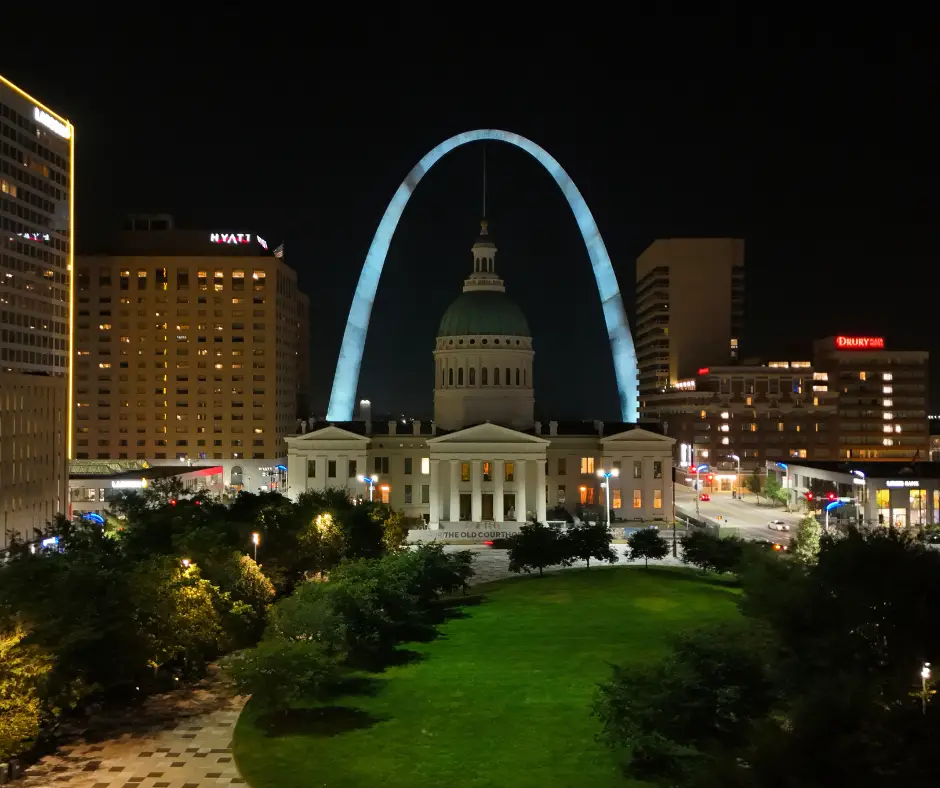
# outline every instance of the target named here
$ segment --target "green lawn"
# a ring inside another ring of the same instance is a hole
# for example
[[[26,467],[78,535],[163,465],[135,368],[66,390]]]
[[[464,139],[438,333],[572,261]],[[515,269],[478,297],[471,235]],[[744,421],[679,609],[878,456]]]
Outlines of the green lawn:
[[[466,617],[451,619],[440,627],[441,637],[433,642],[407,645],[422,658],[367,677],[362,692],[333,700],[328,712],[311,711],[287,732],[265,729],[254,721],[250,702],[238,724],[234,745],[237,764],[253,788],[491,788],[559,788],[625,786],[611,754],[593,740],[600,723],[589,713],[597,683],[609,675],[608,663],[644,663],[663,655],[670,634],[735,615],[733,588],[682,569],[594,568],[498,582],[481,587],[483,603],[463,608]]]

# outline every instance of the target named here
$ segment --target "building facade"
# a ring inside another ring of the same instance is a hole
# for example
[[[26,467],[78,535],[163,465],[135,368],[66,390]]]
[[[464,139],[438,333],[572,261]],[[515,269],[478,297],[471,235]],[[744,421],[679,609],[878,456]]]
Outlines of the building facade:
[[[695,374],[696,370],[712,364],[726,364],[738,359],[743,329],[744,283],[744,240],[728,238],[673,238],[657,240],[642,253],[637,261],[635,345],[637,354],[641,419],[643,415],[645,398]]]
[[[223,467],[225,486],[269,489],[286,454],[285,437],[294,431],[306,361],[299,358],[306,345],[308,302],[298,288],[296,272],[268,249],[266,240],[251,233],[182,231],[173,229],[172,221],[155,223],[136,216],[131,229],[120,234],[108,254],[81,257],[77,262],[75,398],[75,446],[77,459],[138,459],[155,465],[210,461]]]
[[[891,525],[898,528],[919,527],[940,523],[940,463],[895,461],[875,462],[767,463],[767,473],[775,475],[783,487],[791,492],[791,501],[798,502],[808,493],[823,499],[820,508],[823,512],[828,506],[830,525],[835,521],[861,522],[867,525]]]
[[[646,397],[645,417],[662,423],[664,433],[676,439],[676,463],[681,467],[705,463],[724,470],[763,467],[764,461],[812,460],[817,461],[854,460],[877,461],[928,459],[931,453],[927,413],[928,352],[886,349],[883,338],[837,336],[815,341],[813,361],[788,361],[701,368],[694,377],[671,384],[666,391]]]
[[[29,540],[49,519],[66,510],[68,486],[67,464],[70,452],[70,363],[73,233],[74,128],[71,123],[0,76],[0,519],[0,543],[4,548],[13,534]]]
[[[504,284],[495,271],[495,247],[485,222],[472,249],[473,268],[462,293],[444,314],[434,346],[434,422],[371,422],[369,406],[361,409],[366,418],[357,422],[311,425],[310,431],[288,438],[288,493],[295,498],[305,491],[344,487],[352,497],[374,496],[410,517],[425,519],[431,529],[449,533],[476,534],[514,529],[527,520],[546,521],[559,506],[570,512],[596,507],[598,512],[609,507],[616,521],[653,522],[672,518],[673,492],[671,465],[674,439],[628,424],[538,422],[534,421],[533,342],[523,313],[506,297]],[[599,473],[612,472],[609,501]]]

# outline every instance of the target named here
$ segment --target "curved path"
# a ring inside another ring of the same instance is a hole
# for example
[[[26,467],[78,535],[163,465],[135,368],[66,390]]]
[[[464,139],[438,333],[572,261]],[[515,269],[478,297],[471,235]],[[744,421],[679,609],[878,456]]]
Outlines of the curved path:
[[[21,785],[26,788],[215,788],[246,784],[235,766],[231,746],[235,725],[246,698],[233,696],[214,673],[191,689],[152,697],[140,709],[132,710],[112,719],[98,717],[89,724],[95,726],[77,733],[75,744],[66,745],[29,768]],[[513,576],[509,571],[507,551],[481,547],[447,546],[447,551],[470,550],[475,553],[473,585]],[[627,562],[624,557],[625,545],[614,545],[623,566],[643,566],[638,562]],[[657,564],[676,565],[680,561],[670,557]],[[573,568],[584,567],[583,562],[577,562]],[[545,571],[561,571],[562,567]]]

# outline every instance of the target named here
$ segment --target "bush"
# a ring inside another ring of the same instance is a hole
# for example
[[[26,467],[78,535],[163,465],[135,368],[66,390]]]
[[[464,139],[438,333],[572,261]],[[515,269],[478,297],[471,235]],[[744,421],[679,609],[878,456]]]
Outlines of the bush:
[[[223,661],[223,666],[237,693],[250,696],[261,712],[288,711],[292,705],[324,694],[338,679],[337,659],[316,641],[274,639],[263,640],[256,647],[232,654]]]
[[[567,557],[586,561],[588,569],[592,558],[603,562],[614,563],[619,560],[617,553],[611,548],[612,536],[607,526],[603,523],[590,524],[583,521],[577,525],[568,529],[563,538],[563,546]]]
[[[706,571],[710,570],[720,573],[732,572],[738,567],[743,556],[744,541],[737,537],[728,537],[722,538],[702,530],[697,530],[684,535],[680,541],[683,549],[682,561],[699,567]]]
[[[557,565],[570,565],[566,540],[557,528],[537,523],[526,523],[521,527],[519,532],[511,537],[511,545],[509,549],[509,570],[516,573],[524,571],[528,573],[536,569],[542,576],[544,568]]]
[[[30,747],[38,737],[43,719],[44,705],[41,698],[41,689],[52,667],[52,658],[36,646],[24,645],[23,641],[28,633],[18,626],[6,632],[0,632],[0,762]]]

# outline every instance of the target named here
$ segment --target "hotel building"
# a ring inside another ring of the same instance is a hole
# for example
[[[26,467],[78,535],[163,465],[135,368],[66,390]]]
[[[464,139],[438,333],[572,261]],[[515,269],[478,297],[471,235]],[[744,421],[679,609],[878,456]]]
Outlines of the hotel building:
[[[729,238],[674,238],[656,240],[637,259],[636,286],[636,341],[641,419],[645,417],[644,404],[647,396],[694,375],[697,369],[713,364],[727,364],[738,359],[743,326],[744,280],[744,240]]]
[[[0,548],[6,547],[13,533],[30,541],[48,520],[66,510],[68,485],[67,464],[70,452],[70,383],[71,270],[74,225],[73,218],[74,129],[70,122],[0,76]]]
[[[264,239],[252,233],[176,231],[170,217],[131,217],[107,253],[77,259],[75,399],[75,446],[77,459],[145,460],[154,465],[210,460],[223,467],[225,486],[250,489],[269,488],[282,479],[287,435],[293,433],[298,413],[298,397],[305,386],[308,298],[298,290],[296,272],[285,263],[280,248],[273,254]]]
[[[647,398],[647,415],[661,422],[665,433],[677,441],[676,463],[682,467],[704,463],[721,470],[762,467],[765,461],[853,461],[928,460],[930,451],[927,410],[928,352],[886,349],[883,338],[838,336],[815,341],[813,361],[780,361],[759,365],[704,367],[693,376]]]

